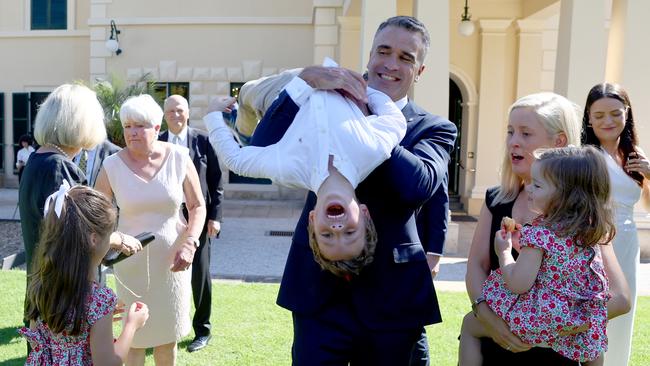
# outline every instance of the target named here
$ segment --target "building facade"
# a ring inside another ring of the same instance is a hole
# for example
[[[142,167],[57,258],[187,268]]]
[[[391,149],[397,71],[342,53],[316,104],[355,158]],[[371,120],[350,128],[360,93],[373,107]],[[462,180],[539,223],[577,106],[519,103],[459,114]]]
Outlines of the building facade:
[[[508,106],[520,96],[539,91],[555,91],[582,105],[591,86],[604,80],[623,84],[632,98],[642,147],[649,152],[650,128],[643,122],[650,120],[650,50],[645,39],[650,32],[650,2],[641,0],[469,0],[468,4],[475,30],[468,37],[458,34],[464,0],[242,0],[236,2],[221,0],[152,1],[100,0],[5,0],[0,3],[0,47],[5,57],[0,58],[0,102],[1,184],[10,188],[18,183],[13,170],[18,136],[31,131],[38,104],[58,85],[77,80],[92,82],[112,76],[132,82],[147,74],[159,83],[158,89],[163,95],[179,88],[190,96],[191,124],[198,127],[211,97],[232,92],[243,82],[292,68],[320,63],[326,55],[355,71],[364,72],[375,29],[382,20],[394,15],[414,15],[426,24],[432,37],[424,74],[409,95],[420,105],[432,113],[449,117],[459,127],[459,140],[450,169],[450,191],[471,215],[479,212],[486,188],[498,184]],[[226,191],[240,192],[241,196],[270,198],[289,197],[293,192],[268,184],[254,184],[231,175]],[[116,25],[120,54],[108,50],[105,43],[111,36],[111,20]]]

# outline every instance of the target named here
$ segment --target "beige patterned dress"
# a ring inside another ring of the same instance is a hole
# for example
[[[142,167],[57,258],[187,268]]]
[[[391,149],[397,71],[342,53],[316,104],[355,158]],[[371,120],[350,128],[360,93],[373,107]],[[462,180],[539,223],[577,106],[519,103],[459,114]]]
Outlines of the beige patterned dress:
[[[136,332],[132,348],[147,348],[175,342],[189,333],[191,326],[189,314],[191,292],[191,269],[179,272],[171,272],[170,269],[175,251],[174,243],[187,225],[179,208],[183,200],[183,181],[186,175],[186,169],[189,153],[186,148],[174,145],[156,174],[149,182],[138,176],[115,154],[105,159],[104,165],[119,211],[119,219],[118,230],[130,235],[136,235],[142,232],[153,232],[156,238],[140,252],[114,266],[114,270],[118,297],[128,305],[136,300],[148,304],[150,316],[145,326]]]

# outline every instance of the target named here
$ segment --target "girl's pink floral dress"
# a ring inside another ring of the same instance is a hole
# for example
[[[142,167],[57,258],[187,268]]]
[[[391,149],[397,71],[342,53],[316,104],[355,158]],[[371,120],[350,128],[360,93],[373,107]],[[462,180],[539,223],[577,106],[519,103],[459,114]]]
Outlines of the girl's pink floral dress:
[[[35,330],[24,327],[17,331],[28,340],[32,348],[25,365],[54,365],[58,366],[69,365],[93,365],[92,360],[89,341],[90,331],[95,322],[105,316],[113,313],[117,302],[117,297],[111,289],[93,282],[86,304],[86,311],[87,317],[86,322],[82,325],[81,332],[75,336],[68,335],[66,331],[55,335],[49,330],[48,326],[39,319]],[[73,328],[71,323],[67,329]]]
[[[518,295],[507,289],[500,269],[492,272],[483,285],[483,294],[489,307],[510,326],[511,331],[525,342],[534,346],[547,346],[565,357],[582,362],[595,359],[607,349],[606,327],[607,323],[606,303],[608,299],[608,283],[604,270],[600,249],[598,245],[586,248],[576,245],[572,237],[559,237],[540,220],[522,228],[520,243],[522,247],[526,246],[543,250],[543,259],[536,279],[530,290],[526,293]],[[589,325],[589,330],[567,336],[561,336],[557,333],[561,330],[569,331],[585,324]]]

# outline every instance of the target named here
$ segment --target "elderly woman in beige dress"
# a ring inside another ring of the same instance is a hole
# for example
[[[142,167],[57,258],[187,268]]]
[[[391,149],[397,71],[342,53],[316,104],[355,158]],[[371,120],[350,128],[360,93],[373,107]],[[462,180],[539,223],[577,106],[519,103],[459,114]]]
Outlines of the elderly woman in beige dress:
[[[126,100],[119,111],[127,147],[105,160],[95,188],[114,198],[119,209],[119,231],[132,235],[147,231],[154,233],[155,239],[140,252],[114,266],[118,295],[126,304],[138,300],[150,305],[150,318],[146,325],[136,333],[128,358],[127,365],[144,365],[145,349],[153,347],[155,365],[175,365],[178,339],[189,333],[191,326],[190,319],[191,273],[190,268],[205,218],[206,212],[197,173],[186,148],[156,140],[164,113],[150,95],[140,95]],[[188,222],[183,218],[181,206],[184,201],[188,211]]]

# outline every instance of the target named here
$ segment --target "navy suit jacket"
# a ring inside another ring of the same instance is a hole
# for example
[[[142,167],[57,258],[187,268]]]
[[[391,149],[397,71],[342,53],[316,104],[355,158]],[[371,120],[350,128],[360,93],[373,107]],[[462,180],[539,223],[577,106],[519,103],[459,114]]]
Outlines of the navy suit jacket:
[[[221,221],[222,217],[222,212],[221,203],[223,199],[222,173],[219,164],[217,156],[211,145],[205,132],[188,126],[188,140],[190,157],[197,171],[202,191],[206,204],[206,222],[209,220]],[[159,135],[159,140],[168,142],[168,130]]]
[[[437,300],[423,246],[419,240],[415,212],[438,192],[446,177],[450,151],[453,149],[456,132],[455,125],[445,119],[431,115],[411,102],[402,111],[407,120],[407,135],[393,151],[391,157],[374,170],[355,190],[359,201],[367,205],[378,232],[378,242],[373,262],[349,283],[321,269],[315,261],[308,243],[307,227],[309,211],[313,209],[316,199],[314,192],[309,194],[302,214],[296,227],[277,300],[278,305],[298,313],[317,315],[320,309],[343,296],[349,297],[359,319],[370,329],[410,329],[441,321]],[[275,142],[282,137],[285,125],[293,120],[298,108],[286,92],[282,92],[258,126],[253,138],[253,145],[264,146]]]

